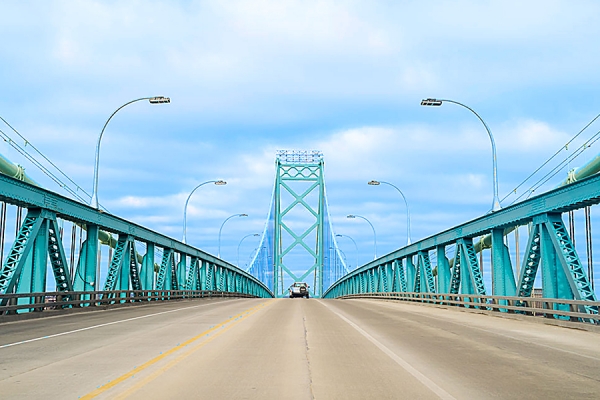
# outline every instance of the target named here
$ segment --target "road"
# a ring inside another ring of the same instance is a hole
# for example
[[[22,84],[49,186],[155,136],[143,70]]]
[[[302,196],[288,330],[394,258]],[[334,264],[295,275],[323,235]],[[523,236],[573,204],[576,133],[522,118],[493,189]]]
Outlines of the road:
[[[371,300],[264,299],[203,299],[49,317],[0,325],[0,397],[8,399],[74,399],[79,398],[182,399],[490,399],[531,399],[600,398],[600,334],[586,331],[421,305]]]

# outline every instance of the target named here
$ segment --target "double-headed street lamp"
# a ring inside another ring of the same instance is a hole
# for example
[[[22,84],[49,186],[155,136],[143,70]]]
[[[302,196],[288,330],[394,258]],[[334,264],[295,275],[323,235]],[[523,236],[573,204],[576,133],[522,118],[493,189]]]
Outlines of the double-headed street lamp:
[[[240,247],[243,241],[247,238],[252,236],[253,237],[257,237],[261,235],[258,233],[252,233],[244,236],[240,241],[237,248],[237,265],[239,269],[240,248]]]
[[[377,249],[376,236],[376,232],[374,227],[370,221],[366,218],[362,216],[350,214],[346,217],[352,219],[356,218],[360,218],[366,221],[371,227],[373,231],[374,239],[374,259],[378,258],[377,257]]]
[[[403,193],[399,188],[389,182],[372,180],[367,183],[370,185],[376,186],[381,184],[385,184],[391,186],[397,190],[400,194],[405,202],[406,209],[407,223],[406,221],[407,229],[407,245],[411,245],[410,232],[410,213],[408,204],[406,198]]]
[[[244,213],[242,214],[236,214],[232,215],[225,219],[221,225],[219,232],[218,241],[218,258],[220,258],[221,240],[221,235],[223,227],[228,220],[235,217],[247,217],[248,215]]]
[[[202,183],[196,186],[191,192],[187,198],[185,204],[184,208],[183,221],[183,243],[186,243],[186,231],[187,221],[186,223],[187,217],[187,207],[190,199],[193,193],[199,188],[204,185],[211,183],[213,183],[218,186],[222,186],[227,184],[228,183],[222,180],[211,180]]]
[[[459,102],[451,100],[445,99],[438,99],[428,98],[421,101],[421,106],[441,106],[443,102],[447,102],[456,104],[461,106],[469,110],[476,115],[478,119],[482,122],[489,136],[491,143],[492,147],[493,167],[493,200],[492,211],[497,211],[501,209],[500,201],[498,195],[497,161],[496,154],[496,148],[494,138],[489,128],[485,122],[474,110],[467,106]]]
[[[170,98],[162,96],[157,96],[153,97],[146,97],[133,100],[126,103],[121,106],[113,112],[104,125],[98,139],[96,148],[94,170],[94,175],[93,190],[90,203],[93,208],[99,209],[98,194],[98,178],[99,160],[101,140],[103,136],[104,131],[109,122],[116,113],[123,108],[128,105],[138,101],[147,100],[152,104],[161,104],[170,103]]]
[[[351,237],[347,235],[339,234],[334,235],[337,237],[345,237],[351,240],[354,244],[356,252],[356,263],[355,268],[359,267],[358,266],[358,248],[356,243],[354,239]]]

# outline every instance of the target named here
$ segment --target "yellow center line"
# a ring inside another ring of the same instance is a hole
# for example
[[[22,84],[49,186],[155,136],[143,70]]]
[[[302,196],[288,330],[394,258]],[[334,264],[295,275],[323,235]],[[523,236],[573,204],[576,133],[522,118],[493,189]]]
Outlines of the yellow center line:
[[[180,344],[170,349],[165,352],[102,386],[87,394],[79,398],[82,399],[91,399],[103,393],[144,370],[192,343],[207,336],[216,331],[221,331],[208,339],[196,346],[188,352],[181,355],[176,359],[172,361],[160,370],[151,375],[139,384],[134,386],[135,390],[144,385],[174,365],[182,360],[201,347],[240,322],[242,317],[252,315],[273,302],[263,303],[250,308],[203,332]],[[222,329],[228,324],[231,324],[226,329]],[[124,393],[130,394],[134,391],[128,391]]]

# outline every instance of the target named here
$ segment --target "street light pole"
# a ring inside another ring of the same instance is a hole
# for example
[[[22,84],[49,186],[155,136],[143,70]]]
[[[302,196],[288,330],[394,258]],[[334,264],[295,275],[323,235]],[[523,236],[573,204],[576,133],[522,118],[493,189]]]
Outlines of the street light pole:
[[[120,110],[126,106],[133,103],[144,100],[148,100],[152,104],[159,104],[170,103],[170,98],[161,96],[156,96],[154,97],[146,97],[133,100],[126,103],[121,106],[113,112],[104,125],[100,134],[98,138],[95,155],[94,172],[93,193],[92,191],[91,201],[90,205],[95,208],[99,210],[98,193],[98,178],[99,160],[101,140],[106,127],[114,115]]]
[[[221,235],[223,227],[228,220],[235,217],[247,217],[248,215],[244,213],[242,214],[236,214],[232,215],[225,219],[221,225],[219,232],[218,241],[218,258],[220,258],[221,240]]]
[[[410,233],[410,213],[408,204],[406,198],[401,190],[396,186],[388,182],[382,181],[371,180],[367,184],[376,186],[382,184],[386,184],[393,187],[394,188],[399,192],[403,199],[405,203],[406,208],[406,212],[407,222],[406,221],[407,229],[407,246],[411,244]]]
[[[247,238],[251,236],[257,237],[261,235],[257,233],[252,233],[254,234],[248,234],[243,237],[240,241],[237,248],[237,265],[239,269],[240,248],[240,247],[243,241]]]
[[[447,102],[456,104],[465,108],[469,110],[476,115],[478,119],[482,122],[489,136],[491,143],[492,148],[493,168],[493,201],[492,210],[493,212],[497,211],[501,209],[500,201],[498,195],[497,161],[495,141],[491,131],[488,126],[478,113],[471,108],[459,102],[451,100],[445,99],[436,99],[428,98],[421,101],[421,106],[441,106],[443,102]]]
[[[359,267],[358,266],[358,249],[357,245],[355,241],[355,240],[351,237],[347,235],[337,234],[334,236],[339,237],[345,237],[351,240],[354,244],[356,251],[356,263],[355,268]]]
[[[226,185],[228,183],[222,180],[211,180],[202,183],[196,186],[191,192],[187,198],[185,204],[184,208],[183,221],[183,243],[186,243],[187,211],[187,207],[190,199],[193,193],[199,188],[204,185],[211,183],[213,183],[218,186]]]
[[[377,249],[376,236],[376,232],[374,227],[370,221],[366,218],[362,216],[358,215],[353,215],[351,214],[346,217],[352,219],[356,218],[360,218],[366,221],[371,227],[373,231],[374,239],[374,259],[378,258],[377,257]]]

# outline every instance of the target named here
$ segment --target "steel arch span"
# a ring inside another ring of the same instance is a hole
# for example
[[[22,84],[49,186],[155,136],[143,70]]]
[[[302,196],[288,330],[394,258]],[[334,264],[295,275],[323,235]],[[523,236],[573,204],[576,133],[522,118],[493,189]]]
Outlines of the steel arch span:
[[[287,288],[294,282],[308,282],[310,296],[319,297],[336,281],[346,274],[348,270],[339,250],[332,227],[326,196],[324,176],[324,159],[321,151],[285,151],[277,151],[275,184],[269,213],[260,244],[248,270],[254,276],[264,283],[277,297],[284,297],[287,293]]]

